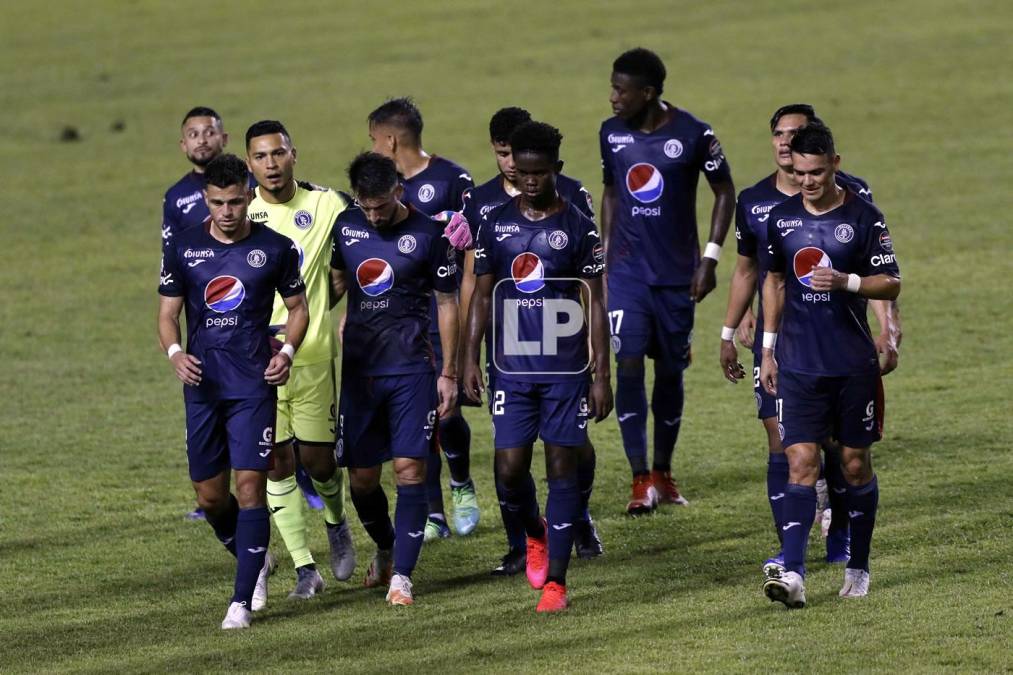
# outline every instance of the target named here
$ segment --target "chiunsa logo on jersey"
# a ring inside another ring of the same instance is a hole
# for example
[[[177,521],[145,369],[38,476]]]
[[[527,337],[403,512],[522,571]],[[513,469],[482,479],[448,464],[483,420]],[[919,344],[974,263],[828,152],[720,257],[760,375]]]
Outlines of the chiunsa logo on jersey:
[[[367,295],[374,297],[385,293],[393,286],[394,280],[393,270],[387,262],[378,258],[371,258],[360,263],[356,270],[357,281],[361,290]]]
[[[534,293],[544,288],[544,268],[540,259],[536,254],[529,252],[524,252],[515,257],[511,266],[512,276],[517,289],[525,293]]]

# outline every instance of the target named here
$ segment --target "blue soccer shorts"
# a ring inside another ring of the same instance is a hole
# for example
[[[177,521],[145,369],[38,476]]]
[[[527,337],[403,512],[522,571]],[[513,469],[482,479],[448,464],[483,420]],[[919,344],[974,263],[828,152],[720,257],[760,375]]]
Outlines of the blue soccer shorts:
[[[753,385],[757,408],[758,412],[757,417],[762,420],[777,416],[776,403],[776,397],[768,393],[761,383],[759,375],[762,358],[760,354],[753,353]]]
[[[690,299],[688,286],[652,286],[639,282],[608,277],[607,307],[611,340],[611,348],[617,359],[648,357],[665,362],[678,369],[685,369],[690,364],[690,345],[694,321],[695,303]]]
[[[553,383],[536,383],[510,380],[500,376],[495,379],[495,389],[490,389],[490,405],[492,416],[495,449],[524,447],[533,444],[539,436],[546,443],[563,446],[580,447],[587,443],[588,404],[589,380],[585,377]]]
[[[230,468],[236,470],[269,471],[273,466],[273,451],[276,420],[276,399],[272,397],[263,398],[208,401],[189,401],[185,402],[187,437],[187,451],[190,479],[197,482],[207,480]]]
[[[835,438],[844,446],[859,448],[868,447],[882,438],[884,414],[884,395],[881,376],[877,373],[851,376],[833,377],[807,375],[780,370],[778,376],[779,431],[784,448],[799,443],[820,443],[829,437]]]

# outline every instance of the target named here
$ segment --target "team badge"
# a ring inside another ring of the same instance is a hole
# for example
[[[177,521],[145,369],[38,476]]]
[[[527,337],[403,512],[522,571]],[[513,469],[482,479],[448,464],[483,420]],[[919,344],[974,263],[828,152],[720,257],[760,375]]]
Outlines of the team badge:
[[[879,239],[879,244],[885,251],[889,252],[893,251],[891,235],[885,231],[880,234]]]
[[[548,235],[548,242],[551,248],[555,250],[561,250],[565,248],[568,242],[568,237],[566,233],[561,230],[556,230]]]
[[[600,243],[596,243],[592,250],[592,254],[593,258],[596,263],[604,263],[605,259],[605,251],[603,245]]]
[[[294,225],[301,230],[307,230],[312,226],[313,220],[312,215],[307,210],[299,210],[294,216]]]
[[[247,262],[251,267],[256,268],[263,267],[267,260],[265,252],[260,249],[254,249],[247,254]]]
[[[222,275],[212,279],[207,285],[204,292],[205,303],[208,308],[217,313],[223,313],[235,310],[241,305],[245,297],[245,288],[241,280],[231,275]]]
[[[626,181],[628,192],[638,201],[642,203],[650,203],[660,199],[664,189],[664,180],[661,172],[654,165],[647,163],[637,163],[630,167],[626,175]]]
[[[534,293],[544,288],[544,268],[540,259],[536,254],[529,252],[524,252],[515,257],[511,265],[512,277],[518,290],[525,293]]]
[[[801,284],[807,287],[812,287],[812,277],[815,269],[822,268],[828,268],[832,267],[830,258],[822,249],[815,247],[805,247],[796,252],[793,261],[793,266],[796,277]]]
[[[617,335],[613,335],[610,339],[610,346],[613,353],[618,354],[621,348],[621,338]]]
[[[839,225],[835,228],[834,235],[837,240],[842,243],[848,243],[854,238],[854,231],[851,225],[846,223],[844,223]]]
[[[404,254],[411,254],[416,248],[417,242],[414,236],[409,234],[406,234],[399,238],[397,246],[399,251]]]
[[[420,187],[417,194],[420,202],[427,203],[434,199],[436,191],[433,185],[426,183]]]
[[[390,290],[394,283],[394,277],[393,270],[387,262],[378,258],[369,258],[358,265],[356,272],[356,277],[360,288],[365,294],[373,297],[378,296]]]
[[[675,159],[681,156],[683,152],[683,145],[679,139],[669,139],[664,145],[663,149],[666,156],[672,159]]]

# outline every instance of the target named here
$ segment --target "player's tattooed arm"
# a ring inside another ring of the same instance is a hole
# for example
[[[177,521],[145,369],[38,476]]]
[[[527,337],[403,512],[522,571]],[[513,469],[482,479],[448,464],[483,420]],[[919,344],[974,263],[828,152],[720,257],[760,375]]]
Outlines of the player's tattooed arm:
[[[284,333],[286,337],[286,344],[291,345],[294,350],[298,350],[305,336],[309,320],[309,312],[305,292],[282,298],[288,312],[288,316]],[[284,351],[280,351],[273,356],[264,373],[264,378],[268,383],[276,386],[285,384],[288,378],[292,361],[289,355]]]
[[[435,291],[441,345],[445,356],[443,370],[439,375],[437,386],[440,402],[438,413],[441,417],[449,414],[457,405],[458,385],[457,381],[458,343],[460,326],[458,301],[456,292]]]
[[[464,368],[464,355],[467,338],[467,322],[471,299],[473,295],[475,287],[474,262],[474,249],[464,251],[463,272],[459,292],[459,316],[460,324],[458,348],[458,374],[463,376]]]
[[[492,274],[485,274],[475,277],[474,291],[471,296],[466,323],[463,362],[463,391],[468,398],[475,402],[481,403],[481,395],[484,390],[483,379],[479,363],[480,346],[489,320],[494,279]]]
[[[734,183],[729,180],[709,184],[715,197],[711,218],[711,225],[708,241],[721,246],[724,242],[734,213],[736,201]],[[704,257],[700,262],[691,282],[690,294],[692,299],[699,303],[716,287],[716,269],[717,261],[712,258]]]
[[[590,411],[596,423],[606,419],[613,409],[613,395],[610,378],[609,341],[609,333],[603,296],[603,282],[601,277],[585,279],[586,286],[582,286],[582,298],[586,309],[593,360],[593,379],[589,394]]]
[[[767,273],[762,290],[764,325],[765,333],[772,333],[776,334],[779,330],[785,297],[785,277],[783,272],[772,269]],[[761,384],[768,393],[777,396],[777,374],[778,368],[774,355],[774,347],[765,345],[762,351],[762,358],[759,376]]]
[[[736,266],[731,279],[728,303],[724,325],[730,327],[740,327],[747,312],[751,316],[750,308],[757,277],[757,262],[755,258],[739,255],[736,262]],[[739,360],[734,340],[721,340],[719,359],[724,377],[735,384],[746,375]],[[743,346],[751,347],[753,335],[749,335],[749,343]]]
[[[330,269],[332,308],[340,301],[347,291],[347,281],[344,270],[333,268]]]
[[[160,296],[160,301],[158,315],[158,331],[160,344],[163,351],[167,351],[171,345],[179,345],[181,337],[179,318],[184,302],[183,296]],[[176,351],[170,358],[177,378],[186,385],[195,386],[200,384],[202,373],[200,366],[201,362],[195,357],[183,351]]]
[[[880,333],[875,339],[876,348],[880,356],[880,366],[882,375],[888,374],[897,368],[899,357],[898,353],[899,337],[899,326],[895,321],[895,302],[882,300],[870,300],[869,304],[880,326]]]

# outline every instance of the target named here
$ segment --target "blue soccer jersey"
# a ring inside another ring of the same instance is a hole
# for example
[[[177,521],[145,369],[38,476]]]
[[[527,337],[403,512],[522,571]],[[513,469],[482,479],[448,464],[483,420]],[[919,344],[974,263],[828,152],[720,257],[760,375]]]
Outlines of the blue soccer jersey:
[[[411,207],[407,218],[389,229],[379,230],[371,226],[359,207],[352,207],[341,213],[336,221],[331,267],[345,271],[347,283],[347,305],[343,344],[343,373],[373,376],[431,372],[435,368],[431,341],[429,308],[434,290],[449,293],[456,291],[458,287],[455,250],[443,236],[443,225]]]
[[[192,228],[175,236],[164,250],[159,292],[163,296],[184,297],[187,330],[186,351],[201,361],[202,376],[200,385],[184,387],[186,401],[206,401],[273,397],[276,389],[264,381],[264,372],[272,356],[269,328],[275,293],[288,297],[304,292],[305,286],[299,271],[299,254],[292,241],[260,224],[252,223],[249,236],[236,243],[221,243],[212,236],[206,227]]]
[[[625,278],[652,285],[684,286],[690,284],[700,258],[696,214],[696,195],[699,175],[702,171],[711,184],[731,181],[730,170],[718,140],[709,126],[685,111],[666,103],[671,111],[670,120],[650,134],[631,129],[617,116],[606,120],[599,129],[604,185],[615,186],[616,206],[609,237],[608,264],[610,280]]]
[[[560,318],[550,309],[552,300],[570,300],[580,304],[580,283],[576,278],[598,278],[604,271],[604,252],[595,224],[570,202],[561,212],[539,221],[527,220],[520,211],[518,197],[489,212],[481,221],[475,253],[475,276],[493,274],[496,283],[493,294],[492,327],[494,334],[493,367],[497,381],[501,378],[531,382],[557,382],[563,380],[587,380],[587,327],[582,323],[579,331],[548,340],[544,318]]]
[[[477,232],[482,218],[493,209],[507,202],[512,198],[504,189],[502,176],[498,175],[492,179],[465,192],[463,213],[471,228],[473,238],[477,240]],[[586,216],[593,221],[595,217],[592,196],[579,180],[560,174],[556,178],[556,191],[562,199],[573,204]]]
[[[811,278],[815,268],[830,267],[841,272],[868,276],[882,273],[900,277],[890,235],[884,217],[877,207],[847,189],[843,205],[816,217],[804,208],[801,194],[792,197],[770,210],[767,222],[768,255],[761,257],[761,265],[785,274],[785,302],[776,350],[776,358],[781,369],[809,375],[840,376],[878,373],[877,353],[866,318],[867,300],[858,294],[845,291],[813,292]]]
[[[192,227],[205,223],[210,215],[205,201],[204,192],[207,183],[204,174],[194,171],[190,171],[168,189],[164,196],[163,203],[162,237],[163,247],[167,247],[173,237]],[[257,184],[251,174],[250,183],[251,190]]]
[[[473,180],[466,170],[452,161],[433,155],[425,169],[412,177],[403,180],[404,190],[403,201],[413,206],[425,215],[432,216],[446,210],[461,211],[463,206],[463,196],[466,190],[474,187]]]

